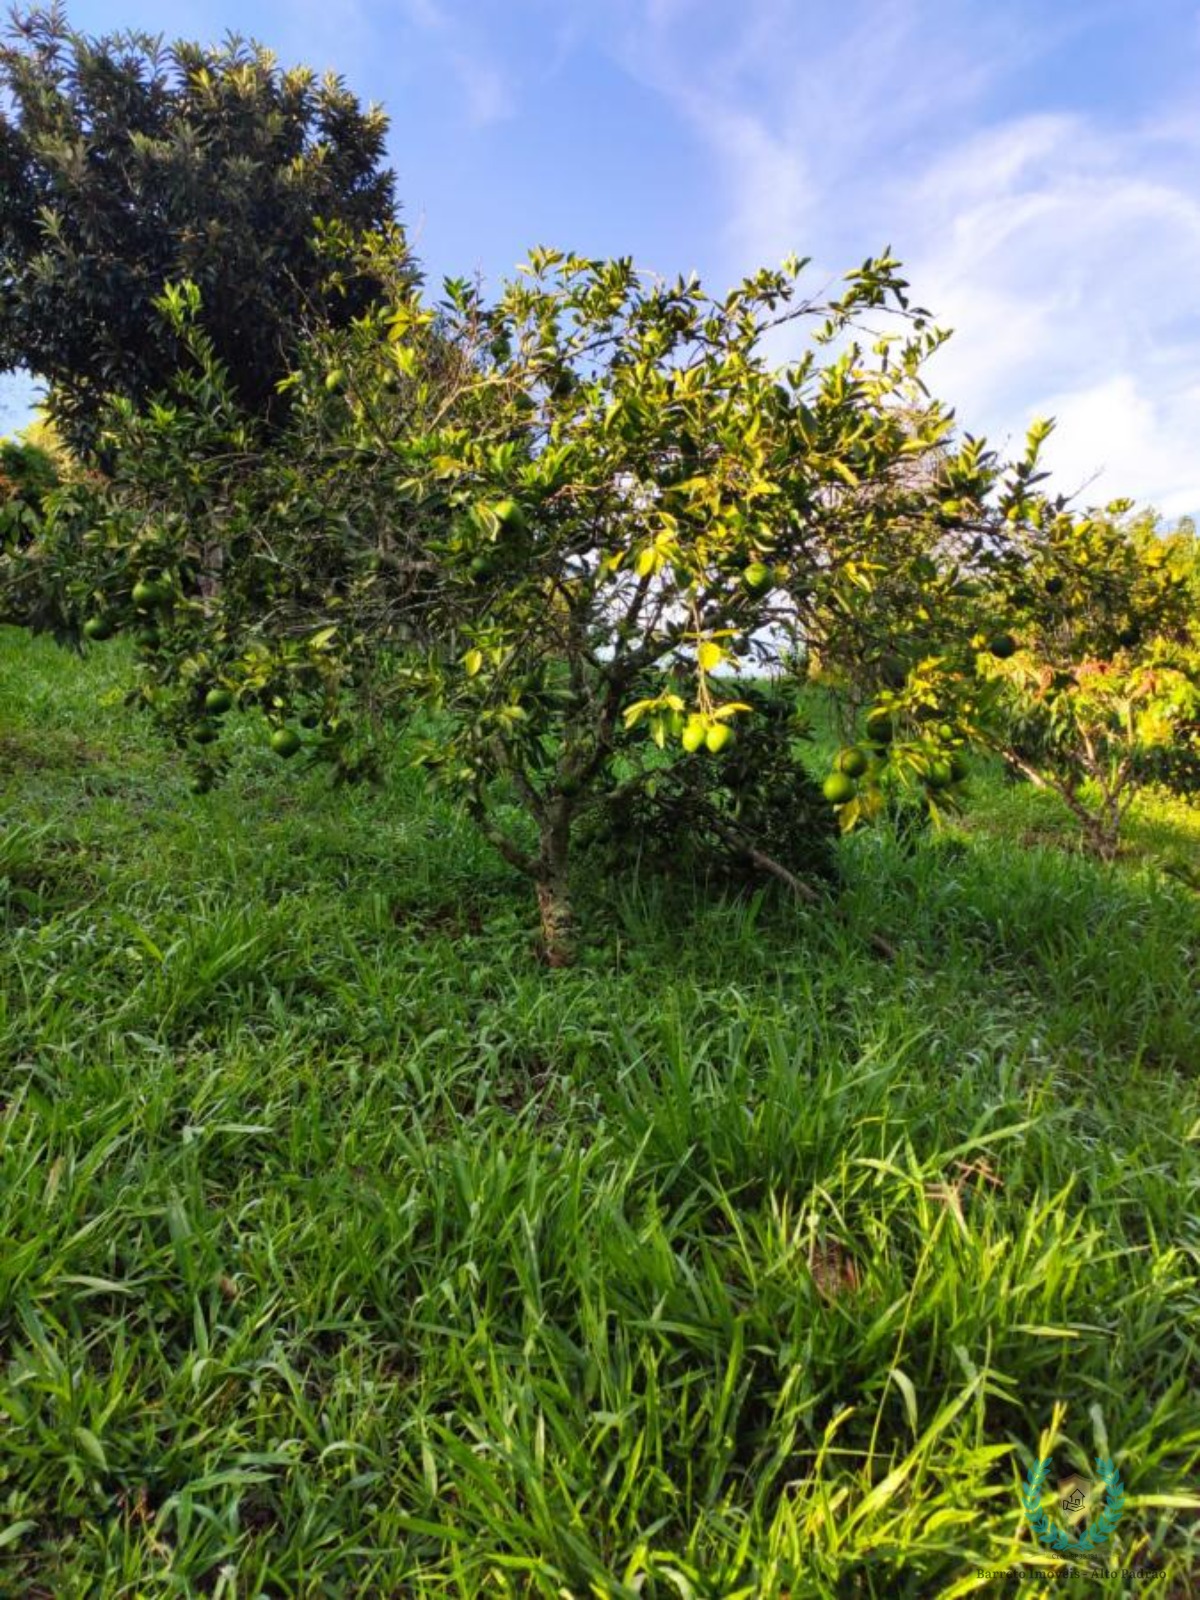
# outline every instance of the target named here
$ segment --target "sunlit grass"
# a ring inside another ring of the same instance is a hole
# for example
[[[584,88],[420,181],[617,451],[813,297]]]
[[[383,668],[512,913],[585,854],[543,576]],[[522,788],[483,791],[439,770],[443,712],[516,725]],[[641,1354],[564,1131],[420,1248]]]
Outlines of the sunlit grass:
[[[1181,1595],[1198,1565],[1200,1130],[1200,902],[1149,866],[1150,833],[1125,865],[1104,869],[1049,843],[1021,851],[1028,799],[985,773],[966,823],[907,852],[882,835],[845,842],[845,924],[770,893],[722,898],[644,878],[584,882],[585,956],[566,973],[540,967],[526,888],[399,764],[383,789],[341,792],[270,757],[254,725],[237,726],[230,784],[203,798],[120,699],[127,664],[118,646],[80,662],[9,632],[0,637],[0,1411],[0,1593],[55,1596],[288,1595],[920,1596],[995,1591],[976,1571],[1039,1563],[1022,1523],[1016,1482],[1039,1452],[1073,1467],[1112,1453],[1130,1490],[1111,1563],[1154,1563]],[[1154,824],[1190,836],[1195,814],[1164,804]],[[898,946],[892,965],[869,954],[871,928]]]

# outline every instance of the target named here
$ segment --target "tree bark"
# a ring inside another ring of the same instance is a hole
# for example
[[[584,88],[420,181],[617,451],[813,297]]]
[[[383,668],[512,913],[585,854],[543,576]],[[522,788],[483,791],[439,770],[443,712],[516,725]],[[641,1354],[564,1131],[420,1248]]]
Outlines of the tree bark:
[[[1039,789],[1056,794],[1079,821],[1086,848],[1104,860],[1111,861],[1118,855],[1121,817],[1119,807],[1114,810],[1111,798],[1101,800],[1107,811],[1107,818],[1088,809],[1070,784],[1049,779],[1009,747],[999,746],[999,751],[1009,766],[1020,773]],[[1098,779],[1102,795],[1106,795],[1105,785]]]
[[[756,866],[787,886],[797,898],[812,906],[829,909],[837,920],[848,926],[846,914],[840,907],[833,905],[811,885],[798,878],[780,863],[753,845],[735,829],[731,828],[710,812],[710,819],[718,832],[735,848],[739,850]],[[879,933],[871,932],[868,936],[869,946],[886,960],[893,961],[898,959],[897,949]]]
[[[571,965],[575,958],[575,929],[569,882],[570,808],[564,797],[552,802],[542,826],[536,876],[544,958],[548,966],[558,968]]]

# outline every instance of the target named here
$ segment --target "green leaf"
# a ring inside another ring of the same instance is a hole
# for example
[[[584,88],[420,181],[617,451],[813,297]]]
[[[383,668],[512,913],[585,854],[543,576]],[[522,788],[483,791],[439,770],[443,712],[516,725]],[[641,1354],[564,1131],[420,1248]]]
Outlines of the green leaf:
[[[626,729],[633,727],[648,711],[652,710],[660,703],[655,699],[645,699],[628,706],[623,714]]]
[[[903,1397],[907,1420],[915,1437],[919,1431],[919,1421],[917,1397],[915,1387],[910,1378],[900,1368],[891,1368],[888,1375],[900,1390]]]
[[[84,1427],[80,1426],[74,1429],[74,1436],[86,1456],[104,1473],[108,1473],[108,1464],[104,1449],[100,1441],[92,1431]]]

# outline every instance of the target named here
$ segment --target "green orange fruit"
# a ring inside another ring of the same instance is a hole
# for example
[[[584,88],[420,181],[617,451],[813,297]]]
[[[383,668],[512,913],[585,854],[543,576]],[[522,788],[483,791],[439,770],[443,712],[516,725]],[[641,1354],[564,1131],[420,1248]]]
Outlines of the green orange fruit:
[[[277,729],[272,733],[270,740],[271,749],[278,755],[286,759],[298,752],[302,743],[301,739],[294,729],[285,726]]]
[[[856,793],[856,784],[850,776],[843,772],[835,771],[826,777],[822,786],[823,794],[827,801],[836,806],[842,805],[853,799]]]
[[[998,659],[1003,660],[1009,659],[1015,654],[1018,647],[1016,642],[1012,635],[1006,633],[993,636],[987,643],[987,651]]]
[[[111,622],[104,616],[93,616],[86,620],[83,627],[84,636],[92,642],[102,642],[112,637],[113,629]]]
[[[704,740],[706,749],[713,754],[718,754],[733,742],[735,735],[733,729],[726,724],[718,723],[708,728]]]
[[[166,580],[143,578],[135,583],[132,590],[132,599],[135,606],[142,609],[150,609],[164,604],[170,597],[170,585]]]
[[[853,779],[861,777],[867,770],[869,762],[866,753],[857,746],[851,746],[839,751],[835,764],[837,770]]]
[[[232,710],[233,700],[230,690],[217,686],[209,690],[205,697],[205,707],[207,711],[215,715],[222,715]]]
[[[502,528],[514,532],[521,532],[525,526],[525,515],[519,503],[510,497],[497,501],[491,508]]]
[[[748,564],[742,572],[741,580],[743,585],[750,594],[756,596],[763,594],[772,586],[774,579],[773,571],[761,561],[755,561]]]

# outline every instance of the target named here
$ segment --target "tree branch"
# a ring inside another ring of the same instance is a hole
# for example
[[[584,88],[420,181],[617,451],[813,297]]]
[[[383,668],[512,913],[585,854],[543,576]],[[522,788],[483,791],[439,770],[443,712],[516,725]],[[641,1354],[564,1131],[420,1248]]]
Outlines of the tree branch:
[[[783,884],[798,898],[807,904],[827,910],[845,927],[850,928],[849,919],[841,907],[830,903],[823,895],[773,858],[750,843],[733,827],[726,823],[708,808],[714,830],[732,846],[741,852],[757,867]],[[878,933],[873,932],[868,935],[868,943],[874,951],[889,962],[899,958],[895,947]]]

